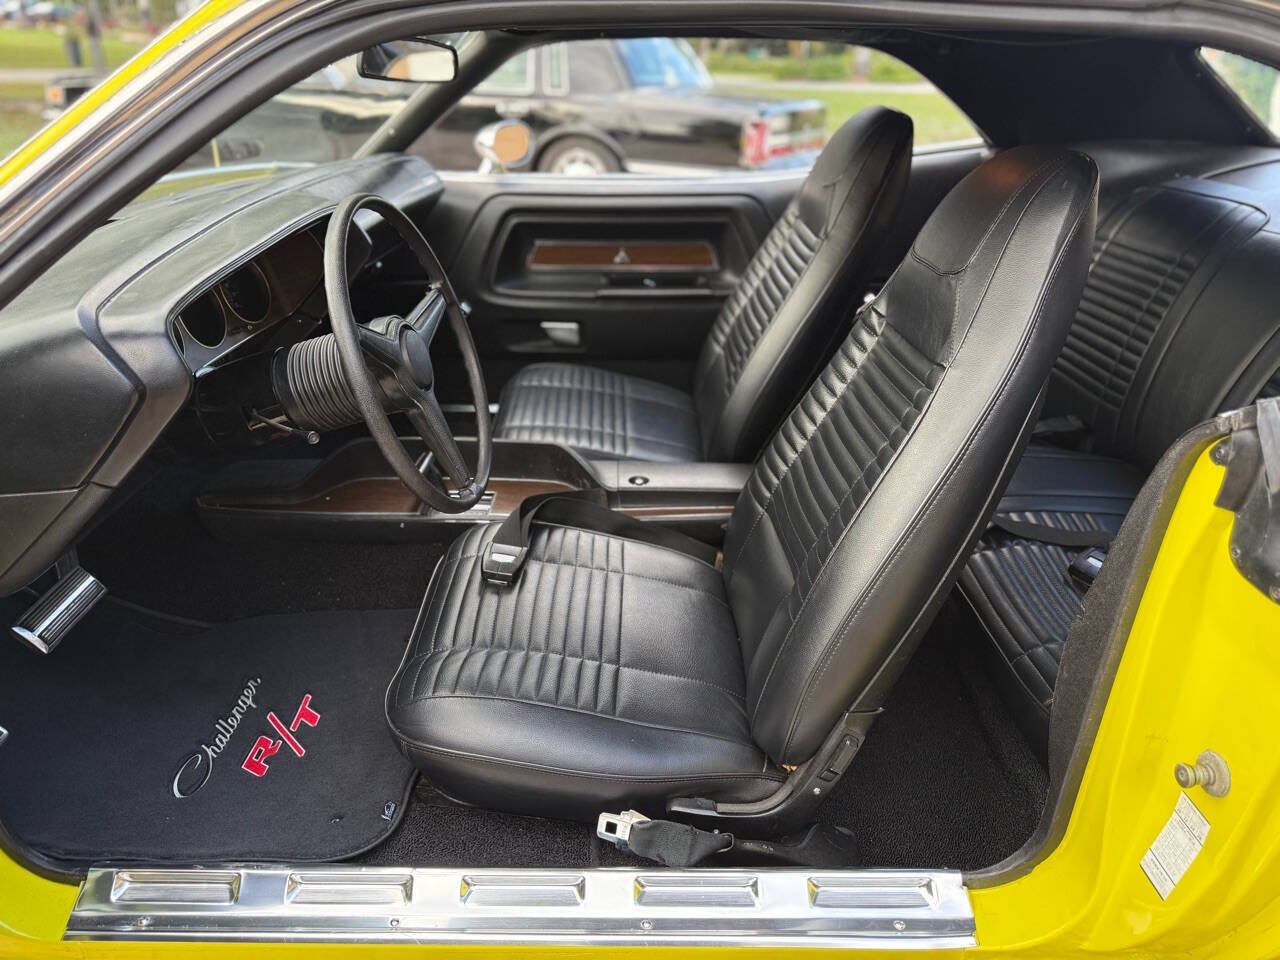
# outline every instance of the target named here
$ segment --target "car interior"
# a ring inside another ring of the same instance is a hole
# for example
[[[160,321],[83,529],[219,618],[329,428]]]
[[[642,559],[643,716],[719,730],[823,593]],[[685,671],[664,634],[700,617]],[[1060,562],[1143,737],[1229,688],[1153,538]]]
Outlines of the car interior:
[[[1054,694],[1094,680],[1096,664],[1067,641],[1128,512],[1164,450],[1202,420],[1280,392],[1280,235],[1280,145],[1191,44],[1096,36],[811,27],[802,36],[850,40],[891,53],[932,81],[981,131],[982,142],[913,150],[913,121],[895,108],[872,106],[844,120],[811,168],[687,177],[438,171],[409,148],[436,117],[514,52],[576,38],[574,30],[491,30],[462,48],[457,81],[424,87],[358,156],[177,194],[143,196],[100,226],[1,311],[0,612],[15,628],[0,650],[0,841],[15,858],[66,879],[104,861],[185,864],[244,860],[518,868],[775,864],[980,870],[1030,855],[1074,727]],[[642,34],[619,26],[580,36]]]

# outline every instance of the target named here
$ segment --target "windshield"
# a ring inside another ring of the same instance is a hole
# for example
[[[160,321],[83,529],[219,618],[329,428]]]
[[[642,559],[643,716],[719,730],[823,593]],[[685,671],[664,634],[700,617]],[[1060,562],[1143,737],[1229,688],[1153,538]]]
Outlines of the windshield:
[[[151,199],[215,185],[269,177],[286,170],[350,158],[381,125],[399,110],[418,87],[409,83],[361,77],[357,70],[357,59],[354,55],[327,66],[260,105],[203,146],[138,198]]]
[[[692,47],[684,39],[660,38],[638,38],[618,41],[623,61],[635,87],[661,87],[671,89],[691,88],[704,89],[711,87],[711,78]]]

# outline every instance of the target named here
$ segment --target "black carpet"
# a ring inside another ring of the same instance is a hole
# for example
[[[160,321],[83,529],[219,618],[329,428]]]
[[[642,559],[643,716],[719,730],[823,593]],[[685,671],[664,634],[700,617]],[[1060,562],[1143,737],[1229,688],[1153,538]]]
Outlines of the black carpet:
[[[404,650],[413,615],[408,611],[328,612],[262,617],[202,628],[141,614],[104,600],[49,657],[36,655],[10,638],[0,644],[0,702],[9,736],[0,752],[0,820],[23,844],[69,866],[111,859],[166,861],[255,859],[305,861],[349,858],[386,839],[402,815],[414,771],[392,743],[383,714],[383,691]],[[0,601],[0,614],[12,618],[14,601]],[[257,744],[265,766],[246,763]]]
[[[164,613],[216,622],[273,614],[323,610],[417,609],[429,578],[448,542],[374,543],[282,540],[267,532],[260,538],[227,542],[210,536],[196,514],[195,497],[205,489],[287,485],[310,469],[308,461],[241,462],[229,468],[205,471],[191,464],[165,467],[139,492],[113,512],[79,546],[80,563],[105,583],[113,595]]]
[[[1018,849],[1032,835],[1047,793],[1047,776],[1002,704],[973,647],[976,640],[958,609],[943,610],[903,675],[854,762],[820,812],[821,820],[853,830],[858,860],[849,866],[978,868],[990,866]],[[404,821],[384,844],[360,858],[362,863],[454,866],[585,867],[644,864],[598,840],[591,825],[498,813],[456,804],[421,782],[413,793]]]
[[[1047,774],[1022,735],[986,673],[975,645],[987,639],[975,636],[963,611],[949,603],[940,613],[844,777],[820,811],[820,819],[853,830],[861,866],[975,869],[995,864],[1022,846],[1034,831],[1047,795]]]
[[[602,845],[587,824],[506,814],[454,803],[421,780],[414,790],[403,822],[386,842],[359,858],[361,863],[381,865],[429,865],[433,866],[575,868],[601,865]]]

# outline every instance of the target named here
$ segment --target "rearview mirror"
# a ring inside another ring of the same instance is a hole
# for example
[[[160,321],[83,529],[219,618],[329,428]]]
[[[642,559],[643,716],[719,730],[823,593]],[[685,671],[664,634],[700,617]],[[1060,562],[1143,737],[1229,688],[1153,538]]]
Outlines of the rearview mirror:
[[[454,48],[437,40],[419,39],[386,42],[361,52],[358,63],[358,73],[365,78],[422,83],[447,83],[455,79],[458,71],[458,55]]]
[[[526,165],[533,152],[535,140],[533,132],[529,126],[520,120],[508,119],[488,124],[477,133],[473,142],[474,148],[482,161],[479,173],[502,173],[511,168]]]

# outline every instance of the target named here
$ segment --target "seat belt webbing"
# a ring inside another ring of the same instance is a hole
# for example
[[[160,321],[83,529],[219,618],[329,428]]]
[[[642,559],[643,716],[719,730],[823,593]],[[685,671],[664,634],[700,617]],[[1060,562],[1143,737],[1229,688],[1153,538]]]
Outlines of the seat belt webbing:
[[[712,566],[716,563],[718,552],[715,547],[655,523],[646,523],[609,508],[605,491],[592,490],[544,494],[525,498],[500,526],[484,554],[482,569],[486,580],[497,585],[509,585],[517,579],[524,564],[534,522],[569,526],[651,544],[684,554]]]

